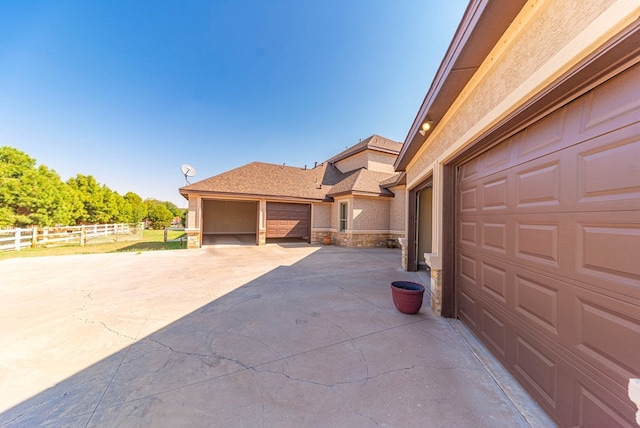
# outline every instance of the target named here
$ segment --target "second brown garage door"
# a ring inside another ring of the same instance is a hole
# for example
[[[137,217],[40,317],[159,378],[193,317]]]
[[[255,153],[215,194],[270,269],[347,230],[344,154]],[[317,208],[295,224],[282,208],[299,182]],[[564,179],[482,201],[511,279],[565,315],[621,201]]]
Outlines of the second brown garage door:
[[[629,378],[640,378],[640,66],[635,66],[484,153],[461,165],[457,183],[456,299],[457,314],[511,371],[549,413],[564,426],[633,426],[636,409],[626,395]]]
[[[306,204],[278,203],[268,201],[267,205],[266,228],[266,238],[303,238],[309,236],[310,214],[310,205]]]

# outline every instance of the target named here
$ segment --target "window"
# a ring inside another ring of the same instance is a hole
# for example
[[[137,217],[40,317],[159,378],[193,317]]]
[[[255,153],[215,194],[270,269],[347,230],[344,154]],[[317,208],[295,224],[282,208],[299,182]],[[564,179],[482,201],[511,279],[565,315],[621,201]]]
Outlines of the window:
[[[341,202],[340,205],[340,216],[339,227],[339,231],[342,232],[346,231],[347,227],[347,220],[348,216],[347,203],[345,202]]]

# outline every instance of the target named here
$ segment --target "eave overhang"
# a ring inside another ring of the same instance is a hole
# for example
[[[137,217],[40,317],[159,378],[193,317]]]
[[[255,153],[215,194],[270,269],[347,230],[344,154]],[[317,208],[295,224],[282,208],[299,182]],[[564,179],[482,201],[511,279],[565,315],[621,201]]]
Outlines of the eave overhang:
[[[203,198],[222,199],[247,200],[253,201],[262,199],[267,200],[274,200],[311,203],[318,202],[326,202],[330,201],[330,197],[321,198],[314,198],[290,196],[275,195],[257,194],[232,193],[230,192],[219,192],[195,190],[185,190],[181,189],[180,192],[182,196],[188,199],[189,195],[199,196]]]
[[[472,0],[467,8],[458,28],[408,133],[394,166],[397,171],[406,171],[407,166],[416,154],[428,136],[444,116],[490,52],[525,4],[527,0]],[[434,124],[429,132],[425,137],[419,132],[423,123],[428,120]]]

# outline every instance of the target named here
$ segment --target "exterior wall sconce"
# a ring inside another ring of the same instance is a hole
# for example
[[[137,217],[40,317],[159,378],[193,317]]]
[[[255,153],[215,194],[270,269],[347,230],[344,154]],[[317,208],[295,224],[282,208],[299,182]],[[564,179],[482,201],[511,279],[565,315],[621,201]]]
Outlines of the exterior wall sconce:
[[[422,125],[420,131],[419,129],[419,133],[423,136],[426,136],[427,132],[433,127],[433,121],[429,120],[426,120]]]

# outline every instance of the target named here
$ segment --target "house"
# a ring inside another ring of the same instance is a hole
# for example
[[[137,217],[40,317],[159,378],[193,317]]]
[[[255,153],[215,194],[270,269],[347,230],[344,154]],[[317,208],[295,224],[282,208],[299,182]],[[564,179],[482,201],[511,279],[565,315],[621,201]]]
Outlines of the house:
[[[404,174],[395,173],[393,166],[402,144],[377,135],[373,135],[313,168],[288,166],[254,162],[180,188],[180,192],[189,202],[187,222],[188,247],[195,248],[228,235],[263,246],[270,239],[292,239],[318,244],[327,235],[335,244],[353,247],[386,245],[389,239],[396,240],[404,236]]]
[[[436,314],[461,319],[561,426],[634,426],[636,408],[626,393],[630,379],[640,377],[640,1],[564,0],[472,0],[415,118],[394,167],[406,175],[407,220],[405,268],[415,271],[420,261],[430,266],[432,307]]]

